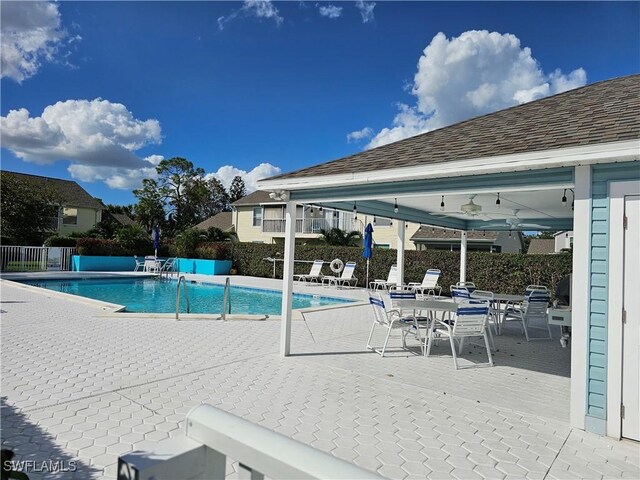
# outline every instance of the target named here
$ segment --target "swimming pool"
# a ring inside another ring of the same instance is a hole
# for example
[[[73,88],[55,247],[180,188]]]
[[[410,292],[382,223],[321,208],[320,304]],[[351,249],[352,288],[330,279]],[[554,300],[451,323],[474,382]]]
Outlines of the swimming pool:
[[[109,279],[35,280],[20,282],[25,284],[126,306],[126,312],[141,313],[175,313],[175,307],[177,282],[172,280],[162,280],[155,278],[129,278],[121,279],[107,278]],[[281,291],[232,286],[230,290],[231,314],[281,315]],[[187,282],[191,313],[221,314],[224,285],[205,283]],[[293,308],[296,309],[352,302],[352,300],[304,294],[293,294]],[[186,304],[183,291],[181,297],[181,311],[186,313]]]

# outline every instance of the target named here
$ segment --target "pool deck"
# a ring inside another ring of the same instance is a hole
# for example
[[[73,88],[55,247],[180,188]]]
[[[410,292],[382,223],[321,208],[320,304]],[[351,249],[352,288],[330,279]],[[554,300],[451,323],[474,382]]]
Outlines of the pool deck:
[[[389,356],[383,359],[364,349],[370,326],[370,307],[364,305],[303,311],[292,325],[292,357],[279,357],[280,324],[276,321],[178,321],[141,315],[134,321],[117,313],[107,314],[97,305],[74,301],[48,291],[34,291],[3,281],[1,294],[2,400],[2,447],[14,449],[18,460],[77,461],[77,472],[50,476],[30,473],[30,478],[115,478],[117,455],[134,450],[152,448],[159,440],[183,434],[184,417],[193,405],[208,403],[391,478],[500,478],[557,479],[640,478],[640,446],[636,442],[612,440],[573,429],[568,425],[570,349],[562,349],[557,340],[526,343],[515,326],[496,339],[495,367],[454,371],[448,347],[444,342],[427,358],[398,349],[399,338],[391,338]],[[366,291],[296,284],[296,292],[365,300]],[[231,277],[235,285],[280,289],[279,280]],[[482,361],[483,349],[465,347],[464,362]],[[234,464],[229,461],[229,476],[235,476]]]

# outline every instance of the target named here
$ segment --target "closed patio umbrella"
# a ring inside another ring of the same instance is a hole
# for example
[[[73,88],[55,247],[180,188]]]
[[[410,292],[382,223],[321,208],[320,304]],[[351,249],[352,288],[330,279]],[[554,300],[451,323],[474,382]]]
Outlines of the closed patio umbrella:
[[[153,243],[155,255],[157,257],[159,246],[160,248],[160,228],[157,224],[154,228],[152,233]]]
[[[373,228],[370,222],[365,228],[363,258],[367,259],[366,260],[366,282],[365,287],[369,288],[368,287],[369,283],[368,277],[369,279],[369,267],[370,259],[372,255],[372,246],[373,240],[372,238]]]

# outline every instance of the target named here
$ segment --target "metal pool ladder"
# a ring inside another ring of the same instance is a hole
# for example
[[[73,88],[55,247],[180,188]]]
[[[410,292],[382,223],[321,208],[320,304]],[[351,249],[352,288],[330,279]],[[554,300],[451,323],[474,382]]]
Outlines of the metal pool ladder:
[[[186,313],[190,313],[190,303],[187,284],[184,274],[178,278],[176,297],[176,320],[179,320],[180,296],[181,286],[183,283],[186,299],[187,305],[186,309]]]
[[[223,295],[222,311],[221,316],[222,320],[226,320],[227,313],[231,314],[231,309],[230,286],[230,279],[231,278],[227,277],[225,283]]]

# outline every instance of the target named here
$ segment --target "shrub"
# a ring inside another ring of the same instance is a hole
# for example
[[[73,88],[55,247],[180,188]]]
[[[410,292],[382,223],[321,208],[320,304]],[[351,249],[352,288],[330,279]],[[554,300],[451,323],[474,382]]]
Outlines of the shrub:
[[[76,247],[77,240],[76,238],[60,236],[51,236],[44,241],[44,246],[49,247]]]
[[[466,280],[476,282],[479,288],[496,292],[514,294],[523,293],[527,285],[534,284],[546,285],[553,290],[560,279],[572,271],[572,256],[567,254],[551,255],[501,254],[478,252],[468,252]],[[427,268],[438,268],[442,273],[439,282],[445,292],[459,280],[459,252],[454,252],[435,250],[409,251],[405,251],[405,282],[421,282]],[[268,257],[283,258],[283,246],[274,244],[236,243],[233,249],[233,262],[238,274],[261,277],[273,277],[273,263],[263,259]],[[295,253],[296,260],[307,260],[322,259],[328,262],[338,257],[345,262],[354,260],[357,264],[354,276],[358,278],[358,286],[366,286],[366,261],[362,256],[362,248],[356,247],[324,246],[306,246],[296,246]],[[376,279],[386,279],[390,268],[396,261],[396,250],[374,249],[369,268],[369,281]],[[294,269],[295,273],[309,273],[310,263],[295,263]],[[276,278],[282,278],[283,262],[276,262]],[[321,272],[328,275],[332,274],[327,262]]]
[[[177,235],[173,245],[175,252],[175,256],[189,258],[194,258],[197,254],[196,250],[198,246],[203,240],[201,230],[194,228],[190,228]]]
[[[121,227],[116,230],[114,237],[125,250],[133,252],[153,251],[153,243],[148,233],[144,229],[144,228],[137,224],[127,225]]]
[[[195,252],[197,258],[216,260],[231,260],[231,244],[227,242],[209,242],[207,243],[201,244],[197,247]]]
[[[77,251],[79,255],[102,256],[117,256],[126,255],[125,250],[119,242],[115,240],[110,240],[94,238],[81,238],[77,240]]]

